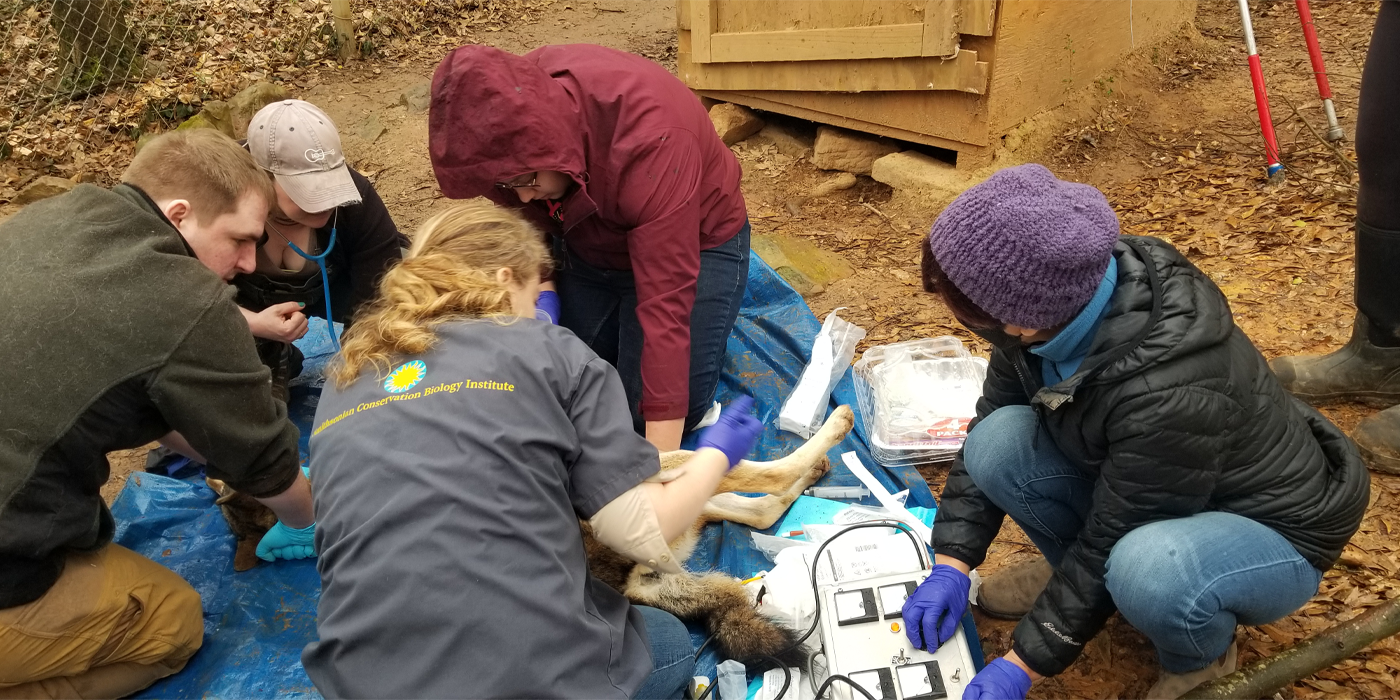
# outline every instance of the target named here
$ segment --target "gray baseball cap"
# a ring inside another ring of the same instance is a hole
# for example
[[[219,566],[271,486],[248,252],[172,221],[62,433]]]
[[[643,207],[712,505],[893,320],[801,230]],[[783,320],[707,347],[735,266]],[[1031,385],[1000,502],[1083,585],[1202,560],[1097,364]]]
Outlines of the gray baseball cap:
[[[360,202],[362,198],[348,171],[337,130],[329,116],[316,106],[301,100],[283,100],[266,105],[256,113],[249,124],[247,146],[256,163],[273,174],[277,182],[297,206],[309,213],[321,212],[340,206]]]

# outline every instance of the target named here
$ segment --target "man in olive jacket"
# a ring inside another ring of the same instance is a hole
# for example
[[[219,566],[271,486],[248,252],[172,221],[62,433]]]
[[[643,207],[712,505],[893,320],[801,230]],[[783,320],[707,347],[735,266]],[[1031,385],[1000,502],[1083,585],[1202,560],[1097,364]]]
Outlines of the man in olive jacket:
[[[201,644],[203,629],[199,595],[175,573],[111,542],[115,523],[98,490],[110,476],[106,453],[159,440],[208,464],[208,472],[267,504],[280,517],[279,532],[309,532],[314,524],[308,483],[299,473],[298,433],[270,392],[268,371],[259,363],[247,324],[234,304],[228,279],[250,269],[272,196],[268,177],[234,141],[210,129],[158,136],[135,158],[120,185],[109,191],[89,184],[25,208],[0,225],[0,381],[4,394],[0,404],[0,697],[122,697],[180,670]]]

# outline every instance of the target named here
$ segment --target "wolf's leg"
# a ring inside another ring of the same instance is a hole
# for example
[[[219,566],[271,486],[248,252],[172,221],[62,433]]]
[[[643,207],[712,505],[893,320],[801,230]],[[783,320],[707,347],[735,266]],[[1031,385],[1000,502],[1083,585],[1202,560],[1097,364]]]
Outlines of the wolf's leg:
[[[794,482],[807,478],[813,468],[820,464],[818,478],[829,469],[825,454],[846,436],[853,426],[854,416],[849,406],[841,406],[836,409],[817,433],[799,448],[786,457],[766,463],[742,461],[731,470],[720,483],[717,492],[743,492],[781,495],[787,493]]]
[[[717,493],[708,500],[701,514],[701,522],[712,522],[725,520],[742,524],[758,529],[765,529],[774,525],[801,494],[805,490],[823,476],[829,468],[829,461],[824,456],[817,464],[811,465],[799,479],[788,484],[787,490],[779,494],[748,497],[732,493]]]

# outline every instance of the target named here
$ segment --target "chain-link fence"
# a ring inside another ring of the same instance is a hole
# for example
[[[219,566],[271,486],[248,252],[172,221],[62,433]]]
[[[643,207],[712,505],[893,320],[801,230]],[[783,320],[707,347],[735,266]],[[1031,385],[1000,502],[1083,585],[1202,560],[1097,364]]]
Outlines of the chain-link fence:
[[[143,134],[171,128],[200,111],[206,101],[228,99],[241,88],[258,81],[290,83],[336,63],[339,41],[333,26],[331,0],[0,0],[0,199],[4,199],[4,166],[70,177],[96,171],[92,179],[109,180],[118,173],[133,143]],[[493,30],[528,16],[547,0],[354,0],[348,3],[354,25],[353,54],[372,59],[413,59],[413,54],[438,55],[451,45],[475,40],[473,29]]]

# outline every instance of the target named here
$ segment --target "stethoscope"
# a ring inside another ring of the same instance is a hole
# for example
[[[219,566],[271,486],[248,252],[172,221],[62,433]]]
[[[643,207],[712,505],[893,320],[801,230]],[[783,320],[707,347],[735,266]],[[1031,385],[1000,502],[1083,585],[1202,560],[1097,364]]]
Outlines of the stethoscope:
[[[332,318],[331,291],[327,268],[324,262],[326,258],[332,251],[336,243],[336,239],[339,208],[337,206],[332,223],[330,238],[327,246],[320,254],[314,255],[307,253],[291,241],[269,222],[267,224],[293,251],[301,257],[318,265],[322,279],[325,305],[325,319],[327,323],[327,332],[331,339],[335,352],[339,351],[340,347]]]

